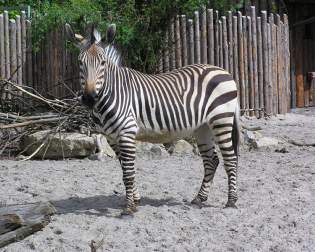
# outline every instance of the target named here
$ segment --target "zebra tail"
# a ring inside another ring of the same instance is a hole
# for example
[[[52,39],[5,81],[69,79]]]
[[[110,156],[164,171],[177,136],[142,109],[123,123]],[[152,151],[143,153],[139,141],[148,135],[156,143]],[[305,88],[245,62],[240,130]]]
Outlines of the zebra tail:
[[[233,122],[232,135],[232,145],[235,153],[238,158],[239,152],[240,137],[239,120],[239,106],[237,106],[234,116]]]

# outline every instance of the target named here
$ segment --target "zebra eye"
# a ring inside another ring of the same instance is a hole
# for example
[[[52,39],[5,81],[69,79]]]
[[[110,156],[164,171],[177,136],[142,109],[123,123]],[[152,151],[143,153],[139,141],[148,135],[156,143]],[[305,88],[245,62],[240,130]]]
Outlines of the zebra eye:
[[[80,59],[79,61],[79,65],[82,66],[83,64],[83,63]]]
[[[102,61],[101,64],[103,67],[105,65],[106,61]]]

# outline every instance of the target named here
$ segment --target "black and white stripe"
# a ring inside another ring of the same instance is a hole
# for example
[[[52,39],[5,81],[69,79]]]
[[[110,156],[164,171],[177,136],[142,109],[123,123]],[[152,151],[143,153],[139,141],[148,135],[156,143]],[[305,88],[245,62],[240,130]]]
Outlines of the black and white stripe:
[[[218,67],[207,65],[192,65],[167,73],[152,75],[146,74],[121,66],[119,54],[112,45],[105,46],[100,40],[82,48],[79,58],[81,65],[81,81],[84,86],[86,96],[90,95],[91,89],[95,94],[95,100],[91,107],[93,115],[100,129],[108,138],[120,161],[123,172],[123,179],[126,189],[127,206],[126,211],[131,213],[140,199],[135,183],[135,172],[134,168],[135,152],[135,140],[147,141],[155,143],[166,143],[190,135],[195,136],[204,166],[204,177],[200,190],[192,203],[200,204],[207,199],[210,185],[213,179],[217,167],[219,163],[219,159],[215,149],[216,142],[223,156],[224,166],[228,176],[228,183],[229,189],[227,206],[234,206],[237,199],[237,189],[236,185],[238,154],[238,104],[236,84],[229,73]]]

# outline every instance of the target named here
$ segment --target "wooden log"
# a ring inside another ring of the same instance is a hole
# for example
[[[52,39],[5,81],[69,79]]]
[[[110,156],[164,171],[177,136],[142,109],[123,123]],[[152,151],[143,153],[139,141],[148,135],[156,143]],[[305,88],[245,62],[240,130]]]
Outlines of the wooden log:
[[[208,63],[212,65],[216,64],[215,63],[214,58],[214,32],[213,15],[213,11],[212,9],[208,9],[207,11],[207,15],[208,31]]]
[[[253,76],[254,96],[254,101],[255,115],[258,119],[259,115],[259,107],[260,109],[259,102],[259,96],[258,77],[258,67],[257,48],[257,34],[256,11],[255,7],[252,6],[251,8],[251,12],[252,32],[252,58]]]
[[[175,40],[176,48],[175,52],[176,58],[176,68],[178,68],[182,67],[182,61],[181,48],[181,44],[180,27],[180,17],[178,16],[176,16],[175,23]]]
[[[194,33],[193,20],[191,19],[189,19],[188,22],[189,39],[189,64],[193,64],[195,59],[194,50],[195,47],[194,42]]]
[[[172,70],[176,68],[175,48],[175,32],[174,27],[175,25],[174,18],[172,18],[170,23],[169,30],[170,48],[170,70]]]
[[[27,76],[26,61],[26,38],[27,40],[26,33],[26,16],[25,11],[22,11],[21,14],[21,40],[22,58],[22,75],[23,73],[22,79],[22,83],[25,84],[26,84],[27,80]]]
[[[247,17],[248,34],[247,39],[248,37],[248,48],[247,46],[248,52],[248,91],[249,95],[248,99],[249,101],[249,105],[250,113],[249,111],[250,116],[254,116],[254,106],[255,100],[254,102],[255,96],[255,91],[253,67],[253,45],[252,26],[252,20],[250,16]]]
[[[206,11],[206,7],[204,6],[202,6],[201,11],[201,47],[201,63],[203,64],[207,64],[207,28],[207,22]]]
[[[194,25],[195,39],[195,63],[200,64],[201,62],[201,57],[200,52],[201,54],[200,43],[200,32],[199,17],[199,13],[200,12],[196,11],[194,13]]]
[[[258,107],[261,109],[265,109],[264,102],[264,71],[263,56],[262,27],[261,17],[257,17],[257,49],[258,57],[257,55],[258,61],[258,97],[259,103]],[[259,118],[262,118],[264,115],[263,110],[260,110],[259,113]]]
[[[227,25],[228,33],[228,49],[229,67],[229,71],[234,77],[234,63],[233,46],[233,18],[232,13],[230,10],[228,13],[228,21]]]
[[[181,33],[182,55],[182,65],[184,66],[188,65],[188,56],[187,39],[187,24],[186,17],[187,16],[183,15],[181,17],[180,27],[181,25]]]
[[[215,13],[215,39],[214,37],[215,41],[215,65],[218,66],[220,65],[220,45],[219,28],[219,15],[217,10]]]
[[[54,206],[48,202],[46,203],[41,202],[39,203],[24,205],[16,205],[5,207],[0,208],[0,248],[1,248],[11,243],[21,240],[30,235],[40,230],[48,224],[51,216],[57,212]]]
[[[223,63],[224,69],[230,72],[229,63],[229,54],[228,41],[227,24],[226,18],[224,15],[222,18],[222,36],[223,56]]]
[[[26,43],[26,60],[27,78],[26,85],[32,87],[34,87],[33,80],[33,72],[32,65],[33,67],[32,52],[32,38],[31,27],[31,23],[28,19],[26,22],[26,38],[27,36]]]
[[[168,72],[170,67],[169,62],[169,57],[170,59],[169,54],[169,34],[168,30],[165,34],[164,44],[163,55],[163,61],[164,59],[163,66],[163,70],[164,72]],[[62,56],[64,55],[64,51],[62,51]],[[64,48],[63,46],[62,49]],[[63,77],[63,72],[62,75]]]
[[[241,12],[238,12],[237,14],[238,26],[238,35],[239,33],[238,40],[238,47],[239,67],[239,75],[240,95],[240,105],[241,109],[245,109],[245,84],[244,67],[245,69],[244,62],[244,50],[243,43],[244,45],[243,39],[244,41],[243,32],[242,20],[242,16]]]
[[[245,104],[245,114],[247,115],[251,114],[249,112],[249,96],[250,94],[249,89],[248,62],[248,36],[247,27],[247,18],[248,17],[244,16],[242,18],[242,22],[243,32],[242,30],[243,36],[243,43],[244,59],[243,57],[244,65],[244,82],[245,88],[244,86]]]
[[[239,99],[240,97],[240,87],[239,70],[239,65],[238,48],[238,30],[237,17],[235,16],[233,16],[233,58],[234,62],[233,67],[234,67],[233,74],[234,80],[236,81],[238,89]]]

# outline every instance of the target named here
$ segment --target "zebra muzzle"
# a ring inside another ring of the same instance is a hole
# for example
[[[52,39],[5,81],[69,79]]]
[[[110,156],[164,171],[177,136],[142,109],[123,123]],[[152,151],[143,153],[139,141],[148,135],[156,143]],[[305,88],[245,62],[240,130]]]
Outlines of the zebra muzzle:
[[[86,94],[82,95],[81,100],[82,104],[86,105],[87,107],[92,108],[96,102],[97,98],[97,96],[96,92],[91,94]]]

